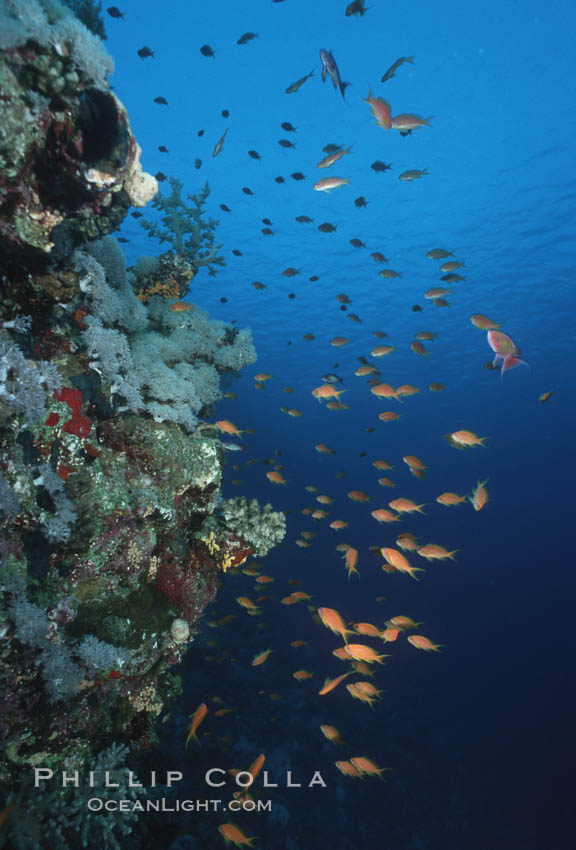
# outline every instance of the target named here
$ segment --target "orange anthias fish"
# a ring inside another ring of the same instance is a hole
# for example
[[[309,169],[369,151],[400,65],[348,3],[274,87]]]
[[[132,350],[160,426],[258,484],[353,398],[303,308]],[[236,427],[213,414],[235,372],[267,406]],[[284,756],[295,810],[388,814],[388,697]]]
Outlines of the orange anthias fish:
[[[198,728],[206,716],[208,711],[207,707],[205,703],[201,703],[192,715],[190,715],[192,721],[188,733],[185,744],[186,749],[191,739],[194,739],[198,744],[198,740],[196,732]]]
[[[386,768],[379,768],[377,764],[370,759],[363,757],[355,757],[350,759],[351,764],[363,775],[378,775],[379,779],[383,779],[382,775],[381,775]]]
[[[430,116],[426,118],[422,118],[418,115],[403,113],[391,119],[391,127],[402,131],[413,130],[425,126],[429,126],[429,123],[434,116]]]
[[[325,724],[320,726],[320,728],[323,734],[328,740],[337,745],[342,745],[342,742],[339,731],[335,727],[330,725]]]
[[[349,672],[332,679],[326,679],[324,684],[318,693],[321,695],[325,695],[329,693],[335,689],[346,677],[352,674]]]
[[[265,663],[268,658],[273,651],[272,649],[268,649],[255,655],[250,665],[255,667]]]
[[[247,837],[240,828],[231,823],[226,823],[219,826],[218,830],[224,839],[227,845],[231,843],[236,847],[240,847],[245,846],[252,847],[256,837]]]
[[[276,470],[272,470],[266,473],[267,478],[269,479],[271,483],[286,485],[287,483],[286,479],[282,475],[281,473]]]
[[[368,97],[363,100],[369,104],[373,115],[377,124],[387,130],[391,128],[392,124],[391,111],[390,105],[381,97],[374,98],[370,89],[369,92]]]
[[[490,329],[487,333],[488,344],[495,353],[493,364],[495,367],[501,364],[501,377],[507,371],[519,365],[529,365],[519,358],[520,350],[509,336],[502,331]]]
[[[412,644],[416,648],[426,651],[439,651],[441,645],[437,645],[433,643],[430,639],[424,636],[420,635],[412,635],[407,638],[408,642]]]
[[[337,761],[335,765],[341,773],[345,776],[349,776],[355,778],[362,778],[362,773],[349,761]]]
[[[339,399],[340,395],[344,393],[346,390],[339,390],[331,384],[322,384],[322,385],[312,390],[313,397],[320,401],[323,399],[332,398]]]
[[[344,553],[344,557],[346,566],[348,574],[349,579],[352,573],[359,575],[357,568],[358,556],[358,550],[351,546],[348,546]]]
[[[219,431],[222,433],[233,435],[241,439],[241,435],[243,432],[238,429],[233,423],[227,420],[220,420],[215,423]]]
[[[486,485],[487,481],[479,482],[470,497],[470,501],[476,511],[480,511],[488,503],[488,492],[485,485]]]
[[[495,330],[500,329],[501,325],[494,322],[489,318],[482,314],[473,314],[470,318],[473,325],[478,328],[484,330]]]
[[[348,644],[345,648],[348,655],[355,660],[360,660],[369,663],[377,663],[382,664],[385,657],[384,655],[378,655],[376,651],[373,648],[363,644]]]
[[[319,607],[317,610],[318,615],[323,625],[331,630],[332,632],[340,634],[346,643],[347,641],[347,635],[354,634],[353,630],[348,630],[344,621],[339,613],[333,609],[325,607]]]

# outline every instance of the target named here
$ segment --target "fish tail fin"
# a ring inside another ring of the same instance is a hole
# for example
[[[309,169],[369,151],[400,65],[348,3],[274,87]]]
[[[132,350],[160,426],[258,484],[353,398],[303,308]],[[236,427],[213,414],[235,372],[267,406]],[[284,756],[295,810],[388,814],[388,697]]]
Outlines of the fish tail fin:
[[[424,124],[428,125],[429,127],[429,122],[435,118],[436,117],[435,115],[431,115],[424,119]]]
[[[345,92],[346,88],[351,84],[348,82],[340,82],[339,87],[342,96],[345,101]]]
[[[527,363],[519,358],[511,354],[505,356],[502,360],[501,377],[503,377],[504,373],[514,368],[519,365],[523,365],[529,367]]]

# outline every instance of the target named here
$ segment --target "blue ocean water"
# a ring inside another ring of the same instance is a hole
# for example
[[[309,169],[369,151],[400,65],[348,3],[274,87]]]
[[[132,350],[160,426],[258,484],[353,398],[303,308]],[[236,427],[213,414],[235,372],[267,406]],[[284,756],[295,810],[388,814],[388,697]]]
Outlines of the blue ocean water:
[[[192,193],[208,181],[227,265],[213,279],[201,270],[189,296],[214,316],[252,328],[260,360],[230,387],[239,398],[218,404],[217,417],[257,431],[244,437],[248,451],[231,455],[223,494],[255,496],[289,512],[287,539],[264,561],[264,572],[276,579],[261,618],[239,617],[217,630],[202,630],[186,659],[183,718],[213,693],[239,709],[211,726],[219,747],[206,741],[200,754],[183,755],[182,740],[164,741],[165,759],[195,772],[211,764],[244,769],[262,751],[272,774],[306,777],[321,769],[329,788],[272,791],[273,814],[242,814],[235,819],[260,847],[305,850],[337,848],[534,850],[575,846],[571,816],[574,748],[573,607],[574,346],[576,59],[573,42],[576,8],[570,2],[386,3],[374,0],[363,17],[345,16],[346,2],[159,3],[125,0],[125,20],[108,21],[108,47],[117,64],[112,83],[128,109],[146,170],[177,176]],[[305,605],[281,606],[296,578],[315,604],[337,608],[347,621],[383,622],[404,613],[423,623],[422,632],[444,647],[441,653],[418,653],[404,639],[390,645],[391,659],[374,679],[385,692],[374,710],[351,699],[343,686],[324,698],[316,694],[323,679],[343,671],[331,653],[339,641],[314,623]],[[455,561],[429,564],[420,581],[383,573],[369,546],[394,546],[396,528],[459,551]],[[416,385],[421,391],[401,404],[377,400],[354,370],[377,342],[371,332],[384,331],[396,351],[377,362],[385,382]],[[484,313],[504,326],[529,364],[501,376],[483,367],[492,355],[484,333],[470,323],[472,313]],[[376,126],[364,101],[369,90],[391,102],[393,115],[409,111],[434,119],[405,138]],[[440,282],[439,264],[425,255],[436,246],[456,253],[467,279],[452,286],[448,308],[436,307],[422,295]],[[426,515],[378,526],[369,512],[399,495],[426,503]],[[445,489],[468,494],[477,481],[488,479],[490,502],[481,513],[466,505],[445,509],[433,501]],[[330,412],[310,395],[327,371],[342,376],[348,410]],[[389,769],[385,781],[341,777],[334,761],[364,754]],[[209,620],[239,611],[235,596],[256,594],[253,581],[244,575],[225,582]],[[163,250],[129,217],[122,228],[128,260]],[[320,77],[319,49],[332,50],[348,88],[345,99]],[[312,483],[335,500],[328,520],[315,522],[300,512],[316,502],[304,488]],[[206,847],[220,845],[217,816],[182,823]],[[487,437],[486,446],[459,453],[442,436],[463,427]],[[344,540],[358,549],[360,578],[348,579],[336,544]],[[352,146],[352,153],[325,172],[316,169],[327,143]],[[425,358],[412,353],[409,342],[423,329],[439,334]],[[328,194],[311,191],[316,179],[336,174],[351,183]],[[378,486],[375,458],[393,462],[394,491]],[[400,458],[414,453],[430,468],[422,482],[411,476]],[[319,732],[321,722],[338,726],[346,745],[337,751]],[[267,481],[267,456],[284,465],[285,488]],[[269,646],[276,651],[263,668],[251,669],[251,656]],[[415,56],[384,84],[379,79],[399,56]],[[410,184],[397,179],[400,172],[418,168],[430,174]],[[353,488],[368,492],[370,504],[354,504],[345,495]],[[318,533],[308,549],[294,545],[302,529]],[[290,674],[300,666],[315,673],[312,681],[296,682]],[[314,68],[314,75],[293,95],[284,89]],[[326,526],[335,517],[350,523],[339,535]],[[261,371],[273,376],[259,392],[252,377]],[[378,421],[380,410],[400,412],[397,422]],[[387,281],[376,273],[387,266],[403,276]],[[218,158],[211,151],[226,128],[229,132]],[[383,174],[369,168],[376,159],[393,166]],[[329,347],[334,336],[351,337],[345,348]],[[301,419],[282,415],[281,406],[298,407]],[[319,441],[335,448],[335,456],[316,453]],[[136,51],[147,44],[155,57],[141,61]],[[372,251],[384,252],[389,266],[374,264]],[[249,30],[259,36],[243,46],[236,39]],[[345,312],[335,297],[343,292],[353,303]],[[273,235],[262,235],[262,218],[271,218]],[[446,384],[445,392],[428,392],[432,380]],[[310,641],[299,651],[288,646],[295,638]],[[337,226],[332,234],[317,231],[323,221]],[[202,56],[201,45],[211,44],[216,58]],[[301,271],[290,279],[281,274],[288,266]],[[369,202],[365,209],[353,205],[360,194]],[[298,129],[292,134],[279,126],[288,120]],[[554,393],[545,405],[537,401],[546,390]]]

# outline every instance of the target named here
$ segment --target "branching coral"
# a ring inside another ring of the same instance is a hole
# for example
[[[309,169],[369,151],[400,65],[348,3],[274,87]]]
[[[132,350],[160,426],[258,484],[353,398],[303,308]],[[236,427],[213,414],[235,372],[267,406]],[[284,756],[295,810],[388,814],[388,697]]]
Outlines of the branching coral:
[[[173,251],[185,259],[195,272],[200,266],[206,266],[211,276],[216,274],[216,266],[225,266],[225,259],[217,253],[222,246],[215,244],[215,232],[218,221],[211,218],[203,219],[203,209],[210,194],[208,182],[198,194],[188,194],[187,197],[191,204],[187,204],[182,197],[183,183],[172,176],[169,180],[171,191],[169,195],[158,194],[152,202],[152,206],[161,212],[161,225],[143,219],[141,223],[150,236],[171,244]]]

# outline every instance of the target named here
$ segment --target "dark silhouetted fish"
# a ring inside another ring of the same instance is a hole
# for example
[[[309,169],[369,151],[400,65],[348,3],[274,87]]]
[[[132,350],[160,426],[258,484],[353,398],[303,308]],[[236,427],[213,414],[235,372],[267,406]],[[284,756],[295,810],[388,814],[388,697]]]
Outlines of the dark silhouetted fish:
[[[125,20],[124,19],[124,15],[116,6],[112,6],[107,8],[107,12],[112,18]]]
[[[247,32],[242,35],[237,41],[237,45],[243,45],[258,37],[258,33]]]
[[[287,132],[296,132],[296,128],[289,122],[284,122],[281,124],[281,128],[285,130]]]
[[[385,82],[395,76],[395,73],[402,64],[407,63],[414,64],[414,57],[401,57],[394,62],[381,78],[381,82]]]
[[[286,88],[285,92],[287,94],[296,92],[310,77],[314,75],[314,68],[310,73],[291,84]]]
[[[370,168],[377,173],[386,171],[391,169],[391,165],[378,160],[376,160],[371,164]]]
[[[261,160],[261,156],[257,151],[253,150],[248,150],[248,155],[252,158],[257,160]]]
[[[368,202],[366,200],[363,196],[357,197],[354,201],[355,206],[359,208],[366,207]]]
[[[295,145],[290,140],[284,139],[279,139],[278,144],[284,148],[295,148]]]
[[[152,51],[148,46],[144,46],[137,51],[138,56],[143,59],[150,58],[155,56],[155,51]]]
[[[329,75],[335,89],[339,89],[342,96],[345,100],[345,89],[350,84],[346,82],[342,82],[337,64],[331,52],[320,49],[320,56],[322,64],[322,82],[326,80],[327,75]]]
[[[200,51],[203,56],[208,57],[215,58],[215,53],[210,45],[206,44],[200,47]]]
[[[160,105],[168,105],[168,103],[166,99],[162,96],[158,96],[153,99],[155,103],[159,104]]]
[[[321,232],[328,233],[336,231],[336,226],[328,222],[325,222],[318,226],[318,228]]]

